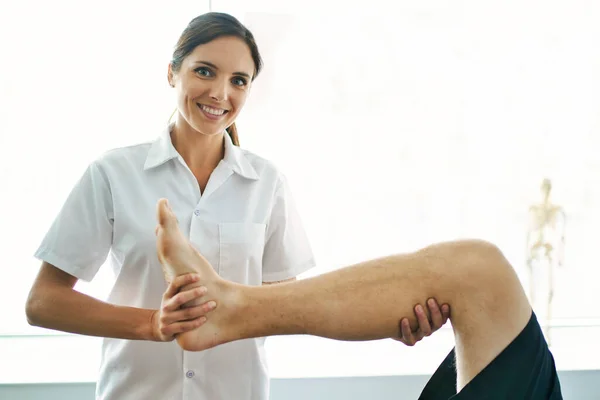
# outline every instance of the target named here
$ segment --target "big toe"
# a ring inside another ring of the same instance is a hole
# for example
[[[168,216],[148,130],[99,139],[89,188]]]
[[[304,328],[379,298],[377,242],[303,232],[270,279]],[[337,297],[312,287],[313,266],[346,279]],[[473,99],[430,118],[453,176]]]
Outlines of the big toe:
[[[176,229],[178,224],[177,219],[170,207],[167,200],[163,198],[158,201],[157,208],[157,214],[158,224],[164,229]]]

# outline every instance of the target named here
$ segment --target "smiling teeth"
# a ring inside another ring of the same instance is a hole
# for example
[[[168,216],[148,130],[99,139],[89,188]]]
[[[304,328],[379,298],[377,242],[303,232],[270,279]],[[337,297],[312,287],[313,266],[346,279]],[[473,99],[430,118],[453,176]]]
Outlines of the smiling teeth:
[[[204,105],[200,105],[201,109],[208,113],[212,115],[219,116],[224,114],[225,112],[225,110],[221,109],[215,109]]]

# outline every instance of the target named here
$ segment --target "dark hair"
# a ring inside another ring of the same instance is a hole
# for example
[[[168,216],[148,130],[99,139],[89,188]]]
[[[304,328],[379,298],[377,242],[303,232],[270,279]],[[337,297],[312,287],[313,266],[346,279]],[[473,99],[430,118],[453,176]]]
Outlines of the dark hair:
[[[246,43],[250,50],[255,65],[255,69],[252,81],[256,78],[262,68],[263,63],[253,35],[241,22],[231,15],[224,13],[210,12],[199,16],[191,20],[181,35],[175,47],[171,62],[171,67],[174,73],[179,71],[183,61],[197,46],[208,43],[220,37],[227,36],[233,36],[241,39]],[[239,147],[239,140],[235,123],[234,123],[226,129],[234,144]]]

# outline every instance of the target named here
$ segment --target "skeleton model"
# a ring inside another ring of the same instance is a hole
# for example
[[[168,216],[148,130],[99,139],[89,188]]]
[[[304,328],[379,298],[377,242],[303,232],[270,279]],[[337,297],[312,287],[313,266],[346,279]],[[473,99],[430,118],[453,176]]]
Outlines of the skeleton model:
[[[529,210],[529,224],[527,238],[527,264],[529,275],[529,294],[531,303],[537,313],[543,311],[541,317],[545,317],[544,332],[546,339],[550,345],[549,327],[554,290],[554,268],[563,266],[564,258],[566,215],[562,208],[551,203],[550,196],[552,185],[550,179],[544,179],[541,186],[541,190],[543,199],[541,203],[532,205]],[[542,293],[538,293],[540,283],[543,289]]]

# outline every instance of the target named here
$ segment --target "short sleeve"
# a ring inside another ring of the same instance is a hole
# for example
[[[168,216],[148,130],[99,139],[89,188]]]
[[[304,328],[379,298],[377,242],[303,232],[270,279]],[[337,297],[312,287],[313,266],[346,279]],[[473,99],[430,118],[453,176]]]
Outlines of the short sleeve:
[[[101,266],[105,261],[112,244],[113,213],[112,198],[108,179],[97,163],[91,163],[70,193],[34,255],[38,259],[45,261],[70,274],[85,281],[91,281]]]
[[[286,180],[282,177],[276,191],[271,214],[266,233],[266,242],[263,257],[263,282],[275,282],[293,278],[315,266],[314,256],[308,239]]]

